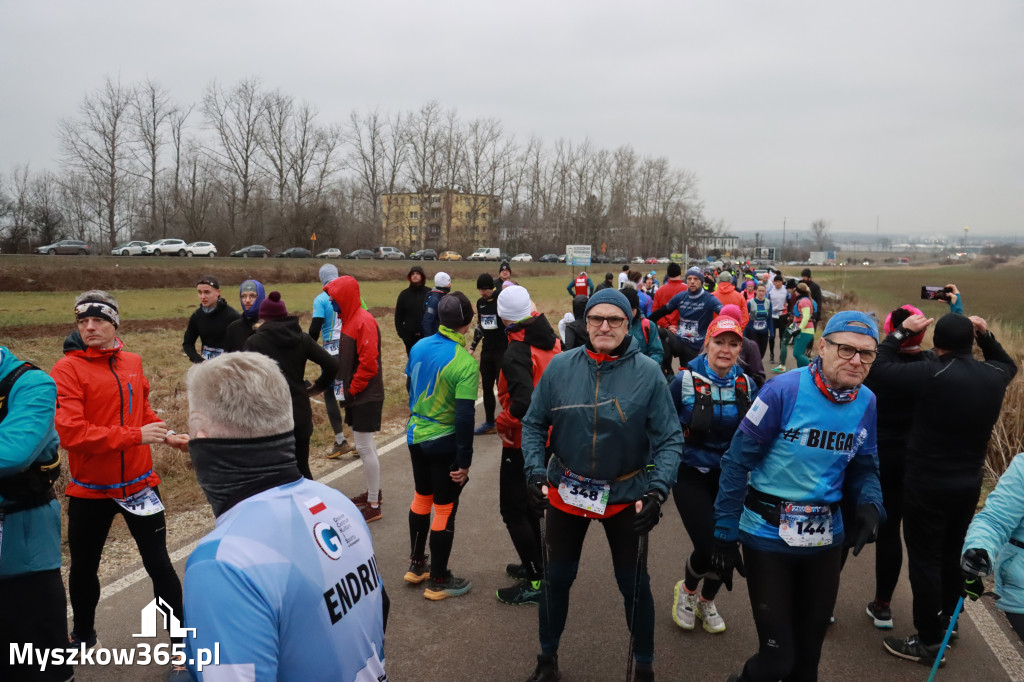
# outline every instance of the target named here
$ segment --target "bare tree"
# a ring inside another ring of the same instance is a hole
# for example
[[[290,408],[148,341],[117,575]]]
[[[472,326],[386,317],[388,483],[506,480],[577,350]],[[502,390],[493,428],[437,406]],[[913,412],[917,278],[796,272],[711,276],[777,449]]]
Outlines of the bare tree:
[[[201,108],[209,124],[216,134],[219,145],[208,151],[212,159],[229,174],[231,181],[224,184],[223,189],[235,192],[236,196],[225,198],[232,236],[238,231],[240,218],[245,239],[253,239],[260,236],[262,217],[253,205],[254,195],[261,176],[257,163],[260,125],[266,105],[266,99],[261,92],[259,81],[253,77],[241,81],[227,92],[215,82],[211,83],[205,92]]]
[[[811,222],[811,228],[815,249],[819,251],[824,250],[831,244],[830,231],[830,222],[822,218]]]
[[[6,239],[8,248],[15,252],[19,252],[21,245],[30,246],[32,205],[30,196],[32,180],[31,172],[28,164],[14,166],[12,170],[9,183],[8,196],[4,202],[4,212],[6,219]]]
[[[133,177],[130,172],[130,165],[134,157],[131,132],[131,109],[134,96],[134,91],[108,78],[102,88],[86,96],[79,107],[80,118],[76,120],[62,119],[59,128],[61,145],[66,163],[71,170],[88,178],[94,190],[89,193],[95,202],[101,238],[105,238],[111,248],[116,245],[120,234],[129,219],[127,207],[133,188]]]
[[[30,188],[31,213],[30,218],[35,242],[41,244],[48,244],[63,238],[63,234],[65,220],[60,205],[59,194],[60,186],[57,176],[48,170],[35,175],[32,179]]]
[[[412,228],[411,247],[422,249],[428,236],[424,227],[429,226],[431,243],[439,238],[440,212],[441,206],[437,193],[439,183],[443,180],[444,166],[444,134],[441,108],[437,101],[430,101],[410,118],[408,139],[410,151],[407,166],[409,180],[417,195],[417,202],[419,207],[417,223]]]
[[[157,214],[158,205],[159,159],[162,148],[166,141],[166,128],[173,128],[177,111],[171,100],[169,93],[157,83],[149,79],[135,88],[132,106],[132,112],[137,140],[136,148],[139,156],[140,174],[148,190],[148,216],[147,235],[152,239],[158,236],[167,237],[165,231],[160,229]]]

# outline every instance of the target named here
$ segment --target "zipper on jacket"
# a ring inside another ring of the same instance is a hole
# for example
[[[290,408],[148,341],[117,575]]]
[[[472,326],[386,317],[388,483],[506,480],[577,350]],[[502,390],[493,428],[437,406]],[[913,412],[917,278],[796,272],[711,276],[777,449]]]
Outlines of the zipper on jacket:
[[[597,463],[596,458],[596,441],[598,425],[598,403],[601,367],[599,365],[596,370],[595,383],[594,406],[594,412],[592,444],[591,471],[596,470]]]
[[[129,397],[128,408],[128,413],[130,416],[132,412],[133,394],[133,389],[131,384],[129,381],[128,386],[128,393]]]
[[[115,360],[115,356],[111,355],[109,362],[109,367],[114,377],[118,387],[119,393],[119,403],[120,425],[124,427],[124,395],[122,385],[114,367]],[[125,482],[125,462],[124,451],[123,448],[120,452],[121,478],[122,484]],[[123,499],[127,497],[126,487],[122,485],[122,494]]]

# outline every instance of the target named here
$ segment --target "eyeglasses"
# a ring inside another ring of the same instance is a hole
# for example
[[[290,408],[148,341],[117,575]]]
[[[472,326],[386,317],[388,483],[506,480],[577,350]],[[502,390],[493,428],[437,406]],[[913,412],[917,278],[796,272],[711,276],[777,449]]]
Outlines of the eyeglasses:
[[[831,345],[837,347],[837,353],[841,359],[851,360],[855,354],[859,354],[862,364],[869,364],[873,363],[877,356],[877,351],[872,349],[858,349],[850,345],[837,343],[825,338],[824,340]]]
[[[611,329],[618,329],[626,320],[626,318],[621,316],[609,316],[587,315],[586,317],[587,325],[599,328],[606,322]]]

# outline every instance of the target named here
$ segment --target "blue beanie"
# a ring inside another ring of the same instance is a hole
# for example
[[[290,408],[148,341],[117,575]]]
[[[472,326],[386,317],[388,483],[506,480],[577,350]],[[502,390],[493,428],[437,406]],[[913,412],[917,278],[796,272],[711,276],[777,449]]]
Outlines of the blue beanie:
[[[693,276],[703,279],[704,275],[703,270],[696,266],[694,266],[687,269],[685,273],[686,277]]]
[[[589,299],[583,315],[586,315],[595,306],[601,304],[610,304],[618,307],[622,310],[627,322],[632,318],[632,310],[629,302],[624,295],[617,290],[607,288],[595,293]]]
[[[826,336],[833,333],[842,332],[851,332],[869,336],[878,342],[878,333],[877,322],[865,313],[857,311],[841,311],[832,316],[825,327],[822,336]]]

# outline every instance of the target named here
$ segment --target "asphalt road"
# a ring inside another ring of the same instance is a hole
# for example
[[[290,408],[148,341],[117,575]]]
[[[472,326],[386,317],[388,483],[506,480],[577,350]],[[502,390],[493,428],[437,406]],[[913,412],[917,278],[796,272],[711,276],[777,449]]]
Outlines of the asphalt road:
[[[407,449],[400,442],[382,455],[383,519],[370,525],[380,566],[392,603],[386,646],[388,672],[391,680],[424,682],[524,680],[532,672],[538,651],[536,606],[505,606],[495,599],[494,590],[511,583],[504,575],[504,565],[517,559],[498,512],[498,472],[500,445],[497,436],[478,437],[472,470],[459,507],[451,566],[456,574],[472,579],[473,590],[464,597],[435,602],[422,598],[423,588],[403,583],[409,549],[407,511],[413,488]],[[722,591],[716,602],[729,628],[722,634],[680,630],[671,619],[672,588],[681,575],[690,544],[674,506],[669,501],[663,521],[651,532],[649,562],[656,607],[656,673],[661,680],[722,680],[737,670],[756,649],[756,637],[744,581],[739,577],[734,592]],[[628,639],[622,600],[618,593],[603,532],[594,523],[587,540],[559,655],[564,681],[625,680]],[[875,629],[863,610],[873,594],[873,551],[870,547],[847,564],[835,612],[836,624],[828,628],[820,668],[820,680],[866,680],[915,681],[927,679],[927,667],[896,659],[882,649],[883,632]],[[970,616],[962,619],[959,638],[937,680],[1024,680],[1023,667],[1008,675]],[[99,604],[97,627],[102,647],[130,647],[140,642],[167,641],[132,639],[140,629],[139,612],[152,598],[150,581],[144,576]],[[76,680],[163,680],[169,666],[78,666]],[[897,635],[912,633],[910,588],[904,573],[893,604]],[[352,497],[363,491],[362,469],[356,468],[330,483]],[[988,604],[983,610],[995,613],[995,636],[1009,631],[1004,619]],[[1021,665],[1020,646],[1014,638],[1006,649]],[[185,560],[175,563],[182,574]]]

